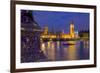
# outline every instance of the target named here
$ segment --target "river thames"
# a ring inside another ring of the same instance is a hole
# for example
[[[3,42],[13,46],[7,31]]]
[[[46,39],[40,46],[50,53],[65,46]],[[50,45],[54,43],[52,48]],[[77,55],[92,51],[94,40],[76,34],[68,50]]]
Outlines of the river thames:
[[[82,60],[89,59],[89,40],[85,40],[71,41],[54,41],[50,40],[52,41],[42,42],[41,43],[41,47],[40,47],[44,54],[47,58],[49,61],[57,61],[72,60]]]

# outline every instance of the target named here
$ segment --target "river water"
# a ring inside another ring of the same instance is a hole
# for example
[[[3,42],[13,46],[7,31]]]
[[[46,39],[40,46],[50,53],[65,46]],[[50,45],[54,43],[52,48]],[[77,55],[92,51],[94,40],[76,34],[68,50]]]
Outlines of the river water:
[[[82,60],[89,59],[89,40],[79,40],[77,41],[53,41],[41,42],[41,50],[42,50],[44,54],[47,58],[49,61],[57,61],[72,60]]]

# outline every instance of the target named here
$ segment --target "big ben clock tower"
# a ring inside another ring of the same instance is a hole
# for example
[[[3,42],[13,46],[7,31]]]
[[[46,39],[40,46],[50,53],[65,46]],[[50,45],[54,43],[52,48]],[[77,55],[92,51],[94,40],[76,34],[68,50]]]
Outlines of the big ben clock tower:
[[[71,38],[74,38],[75,34],[74,36],[74,23],[72,21],[70,24],[70,34]]]

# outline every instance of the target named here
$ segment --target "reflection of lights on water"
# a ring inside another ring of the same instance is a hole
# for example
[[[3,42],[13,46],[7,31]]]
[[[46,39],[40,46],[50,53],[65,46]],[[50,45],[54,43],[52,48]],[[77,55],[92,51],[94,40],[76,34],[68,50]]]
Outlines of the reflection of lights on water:
[[[55,50],[55,43],[53,42],[51,42],[51,47],[50,54],[50,58],[51,60],[55,60],[55,53],[56,55]]]
[[[70,60],[76,60],[77,58],[77,49],[75,45],[75,41],[72,41],[70,42],[74,44],[69,46],[67,52],[68,50],[67,54],[67,58]]]
[[[45,43],[41,43],[41,49],[44,53],[45,55],[46,53],[45,49],[46,51]]]
[[[61,42],[57,41],[57,49],[61,48],[60,47],[60,43]]]
[[[51,46],[52,47],[50,48],[55,49],[55,45],[52,41]]]
[[[41,45],[42,43],[41,48],[46,56],[47,56],[49,60],[55,60],[55,53],[56,55],[55,50],[55,43],[52,41],[47,41],[49,42],[41,43]]]
[[[55,42],[51,40],[52,41],[45,42],[41,42],[41,49],[48,58],[50,60],[56,60],[56,57],[60,57],[59,58],[63,57],[64,60],[78,60],[80,55],[79,55],[78,51],[79,53],[80,47],[80,42],[74,41],[67,41],[63,42],[57,41]],[[88,49],[89,46],[89,41],[85,41],[84,43],[82,39],[83,44],[81,45],[85,47],[82,48],[87,47]],[[89,50],[87,49],[84,49],[83,52],[85,50],[85,52]],[[65,45],[62,44],[65,43]],[[67,42],[68,45],[66,45]],[[60,52],[64,51],[63,52],[63,53]]]
[[[86,55],[89,51],[89,41],[87,40],[86,39],[83,43],[84,51]]]
[[[68,52],[68,59],[72,60],[76,59],[76,50],[74,46],[70,46]]]
[[[84,41],[84,48],[89,48],[89,41]]]
[[[46,44],[42,43],[42,47],[43,51],[45,49],[45,45]]]
[[[50,43],[52,42],[48,41],[47,44],[48,49],[50,49],[50,45],[51,47]]]

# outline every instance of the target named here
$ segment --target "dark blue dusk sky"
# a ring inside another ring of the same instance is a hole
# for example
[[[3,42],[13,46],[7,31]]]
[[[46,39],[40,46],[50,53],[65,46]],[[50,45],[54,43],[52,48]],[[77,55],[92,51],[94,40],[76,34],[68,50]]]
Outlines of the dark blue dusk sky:
[[[66,33],[70,32],[69,31],[69,26],[72,21],[73,21],[73,22],[75,26],[75,31],[88,31],[89,29],[89,13],[85,13],[73,12],[62,12],[48,11],[33,11],[33,15],[35,20],[39,25],[40,26],[43,28],[44,26],[48,26],[49,27],[49,31],[53,31],[51,30],[58,31],[62,31],[62,30]]]

